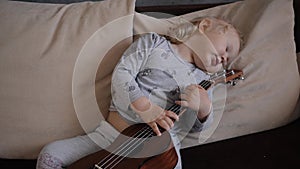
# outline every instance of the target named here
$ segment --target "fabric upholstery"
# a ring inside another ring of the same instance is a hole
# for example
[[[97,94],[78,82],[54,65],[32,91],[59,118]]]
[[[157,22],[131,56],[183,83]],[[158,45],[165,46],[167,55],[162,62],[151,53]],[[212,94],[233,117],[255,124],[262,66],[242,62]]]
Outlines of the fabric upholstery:
[[[42,146],[52,141],[81,134],[97,125],[102,118],[89,117],[89,112],[93,111],[96,107],[81,107],[76,102],[78,98],[89,99],[85,97],[87,90],[95,92],[95,86],[99,86],[95,79],[98,68],[98,62],[115,43],[132,36],[133,13],[135,0],[107,0],[99,2],[86,2],[70,4],[45,4],[24,2],[0,1],[0,22],[1,26],[0,37],[0,134],[1,139],[0,146],[0,158],[36,158]],[[122,24],[114,27],[115,34],[105,33],[110,38],[104,42],[101,31],[107,31],[108,26],[118,22]],[[88,62],[82,62],[87,54],[97,53],[97,58]],[[82,109],[85,109],[86,115],[84,119],[92,119],[89,124],[81,124]],[[88,83],[83,82],[87,78],[77,81],[86,73],[83,71],[92,71]],[[127,47],[131,42],[130,38],[121,44]],[[84,53],[87,48],[91,48],[88,53]],[[98,51],[93,49],[97,49],[101,46]]]

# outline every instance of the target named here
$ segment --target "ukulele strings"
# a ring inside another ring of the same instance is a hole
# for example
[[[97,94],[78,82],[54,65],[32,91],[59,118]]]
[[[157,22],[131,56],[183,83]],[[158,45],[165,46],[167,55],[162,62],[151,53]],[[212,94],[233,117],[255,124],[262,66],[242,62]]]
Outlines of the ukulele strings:
[[[124,153],[119,156],[117,156],[117,158],[115,160],[111,161],[111,162],[108,166],[112,164],[114,165],[109,168],[111,168],[115,167],[118,164],[126,157],[138,147],[144,142],[147,140],[145,139],[143,139],[140,141],[133,142],[135,143],[131,146],[127,148],[127,151],[126,149]],[[145,133],[144,132],[144,136],[146,136],[146,138],[153,136],[153,133],[151,129],[147,128],[146,130],[148,131]],[[115,162],[116,161],[118,162]]]
[[[113,155],[110,159],[107,160],[113,160],[105,167],[103,167],[108,161],[101,165],[101,168],[104,169],[108,167],[113,164],[114,165],[109,168],[112,168],[118,164],[128,155],[132,152],[139,146],[144,142],[147,140],[145,139],[138,141],[139,140],[135,138],[127,144],[125,148],[127,148],[126,150],[119,155]],[[153,132],[151,127],[150,126],[146,126],[146,129],[142,131],[141,129],[141,134],[145,134],[141,137],[144,138],[148,138],[154,135],[154,132]],[[174,105],[167,109],[174,112],[180,110],[181,107],[178,105]],[[131,144],[130,146],[131,142],[135,142],[132,145]],[[116,156],[116,158],[114,159],[111,158],[115,157]],[[115,162],[116,161],[118,162]]]
[[[112,168],[118,164],[128,155],[132,152],[139,146],[144,142],[147,140],[145,139],[144,139],[141,141],[140,142],[140,138],[148,138],[154,135],[154,132],[153,132],[151,127],[149,126],[145,126],[145,127],[141,129],[131,137],[134,137],[134,139],[129,138],[122,144],[111,154],[107,156],[99,162],[94,166],[97,166],[104,161],[106,161],[100,166],[102,167],[99,168],[104,169],[111,165],[114,164],[114,165],[110,167]],[[175,112],[176,114],[180,113],[177,111],[181,110],[181,106],[176,104],[174,104],[167,110]],[[207,89],[211,84],[211,82],[206,80],[204,80],[198,85],[200,85],[205,89]],[[110,162],[107,166],[107,167],[103,167],[109,162]],[[119,160],[115,163],[113,163],[117,160]],[[113,158],[116,157],[115,159]]]
[[[144,131],[142,130],[146,131],[148,126],[145,126],[134,134],[131,138],[128,139],[112,152],[113,153],[107,156],[99,162],[97,163],[98,165],[103,162],[105,161],[106,162],[101,165],[104,165],[115,156],[117,155],[115,154],[118,154],[124,149],[132,143],[130,142],[133,142],[139,138],[143,133],[139,131]],[[132,137],[135,138],[132,141]]]

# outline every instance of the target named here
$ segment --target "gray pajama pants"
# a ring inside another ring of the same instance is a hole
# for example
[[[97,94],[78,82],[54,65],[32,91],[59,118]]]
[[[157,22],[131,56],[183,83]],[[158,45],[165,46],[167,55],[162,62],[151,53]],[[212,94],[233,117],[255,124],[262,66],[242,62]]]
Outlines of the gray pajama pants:
[[[41,151],[38,158],[36,168],[39,169],[61,169],[65,168],[69,165],[83,157],[100,150],[110,145],[118,135],[120,133],[113,127],[109,123],[102,121],[96,130],[86,135],[74,137],[72,138],[56,141],[49,144],[44,147]],[[175,137],[172,137],[176,149],[177,153],[179,157],[179,161],[175,169],[181,169],[181,163],[179,150],[180,148],[180,144]],[[97,143],[93,142],[97,140]]]

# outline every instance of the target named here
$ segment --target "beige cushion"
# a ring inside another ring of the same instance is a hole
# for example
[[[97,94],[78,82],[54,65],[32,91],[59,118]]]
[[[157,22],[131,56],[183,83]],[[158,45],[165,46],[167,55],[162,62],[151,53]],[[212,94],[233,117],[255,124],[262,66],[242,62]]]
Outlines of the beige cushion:
[[[119,57],[131,42],[132,28],[132,16],[134,5],[133,0],[107,0],[103,2],[89,2],[66,5],[11,2],[0,2],[0,21],[1,25],[0,38],[0,104],[0,158],[35,158],[42,146],[54,140],[70,137],[90,131],[105,117],[110,100],[110,81],[111,73]],[[246,80],[233,87],[217,86],[214,95],[214,102],[215,122],[207,131],[190,135],[184,141],[184,147],[221,140],[277,127],[286,124],[299,116],[299,111],[293,112],[299,92],[299,75],[295,59],[295,49],[293,41],[293,18],[291,1],[283,2],[279,0],[271,1],[247,0],[245,1],[184,15],[184,17],[191,18],[195,16],[210,15],[223,16],[234,23],[245,36],[246,45],[238,59],[233,63],[232,67],[242,69],[245,73]],[[136,13],[135,30],[140,32],[147,31],[165,32],[169,23],[174,23],[178,18],[160,20]]]
[[[230,4],[167,19],[158,19],[137,13],[135,18],[134,27],[136,33],[141,33],[154,31],[164,34],[168,31],[168,27],[178,23],[181,17],[187,19],[203,16],[214,16],[223,18],[227,20],[237,27],[244,37],[245,45],[237,59],[231,64],[231,68],[239,69],[243,70],[246,79],[233,87],[221,85],[215,87],[213,105],[214,103],[214,122],[209,129],[199,133],[191,134],[183,141],[183,147],[187,147],[204,143],[207,143],[253,133],[271,129],[284,125],[299,117],[299,111],[294,111],[299,94],[300,83],[298,70],[297,66],[293,31],[294,21],[293,5],[292,0],[288,0],[284,1],[280,0],[247,0]]]
[[[0,2],[0,23],[1,27],[0,34],[0,136],[0,158],[36,158],[42,146],[54,140],[70,137],[84,133],[82,129],[89,130],[98,123],[101,117],[92,120],[88,126],[80,125],[83,108],[75,102],[82,98],[87,99],[85,91],[86,87],[95,96],[95,88],[101,80],[97,80],[95,85],[96,73],[101,60],[111,47],[122,40],[132,36],[132,31],[134,4],[134,0],[108,0],[99,2],[88,2],[69,4],[47,4],[16,2]],[[82,118],[90,119],[88,113],[99,107],[96,103],[96,107],[85,107],[86,117]],[[121,42],[121,50],[126,48],[131,42],[130,38]],[[106,77],[106,74],[98,73],[97,77]],[[79,78],[85,74],[91,79]],[[110,88],[108,83],[103,88]],[[89,58],[82,58],[90,54]],[[117,32],[112,35],[111,31]],[[109,55],[114,55],[111,51]],[[108,37],[100,37],[106,35]],[[89,60],[87,62],[81,60]]]

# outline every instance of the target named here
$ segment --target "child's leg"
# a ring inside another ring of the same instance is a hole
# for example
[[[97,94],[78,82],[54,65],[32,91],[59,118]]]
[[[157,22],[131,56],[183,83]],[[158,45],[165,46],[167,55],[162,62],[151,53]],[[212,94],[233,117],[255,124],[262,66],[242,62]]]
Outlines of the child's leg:
[[[53,142],[45,146],[40,153],[37,162],[37,169],[60,169],[66,167],[74,162],[87,155],[95,152],[110,145],[119,133],[111,125],[104,121],[102,121],[95,131],[87,135],[74,137],[69,139],[61,140]],[[95,142],[93,141],[97,141],[97,145]]]

